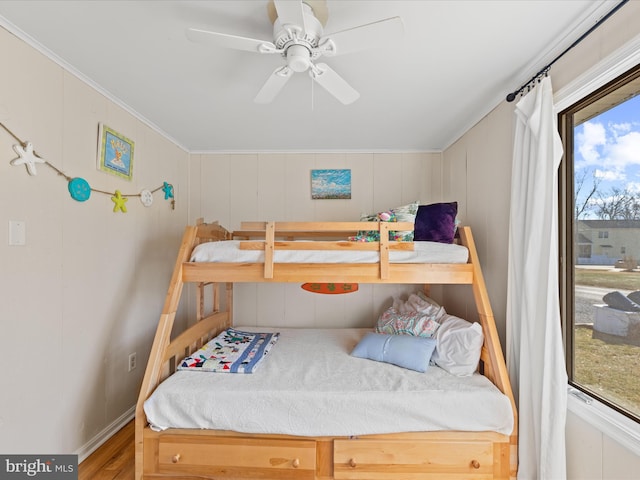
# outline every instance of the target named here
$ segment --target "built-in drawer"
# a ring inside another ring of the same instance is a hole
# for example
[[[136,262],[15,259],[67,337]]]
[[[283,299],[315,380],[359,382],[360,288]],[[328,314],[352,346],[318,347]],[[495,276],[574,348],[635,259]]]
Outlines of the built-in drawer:
[[[179,472],[197,475],[210,475],[216,478],[287,479],[314,479],[316,464],[316,455],[315,440],[252,439],[228,437],[214,437],[182,435],[178,436],[164,435],[160,441],[158,448],[158,473],[174,473]]]
[[[493,444],[488,441],[457,441],[452,443],[423,440],[344,439],[334,441],[334,476],[336,480],[353,480],[358,479],[377,480],[385,480],[470,479],[493,478],[493,467],[494,459]]]

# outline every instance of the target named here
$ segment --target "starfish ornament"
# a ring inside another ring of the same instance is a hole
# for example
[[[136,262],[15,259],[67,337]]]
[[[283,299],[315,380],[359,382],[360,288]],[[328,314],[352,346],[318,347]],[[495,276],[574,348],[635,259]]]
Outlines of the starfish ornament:
[[[15,159],[10,162],[11,165],[16,166],[24,164],[26,167],[29,174],[33,176],[37,175],[37,171],[35,165],[37,163],[45,163],[45,160],[36,156],[33,150],[33,146],[31,142],[26,142],[24,148],[20,145],[13,145],[13,149],[19,156],[19,158]]]
[[[166,182],[164,182],[162,190],[163,190],[165,194],[164,199],[166,200],[170,198],[174,198],[174,196],[173,185],[170,184]]]
[[[124,198],[119,190],[115,190],[115,196],[112,196],[111,199],[113,201],[115,205],[114,204],[113,212],[122,211],[122,213],[126,213],[127,211],[125,204],[128,200],[128,198]]]

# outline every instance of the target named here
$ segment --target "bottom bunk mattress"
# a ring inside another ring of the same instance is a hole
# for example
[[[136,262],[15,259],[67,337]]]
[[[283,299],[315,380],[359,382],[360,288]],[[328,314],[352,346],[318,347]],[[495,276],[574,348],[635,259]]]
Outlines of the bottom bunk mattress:
[[[162,382],[143,405],[151,429],[183,428],[227,430],[244,433],[283,434],[302,436],[349,436],[403,432],[453,430],[464,431],[493,431],[509,435],[513,428],[513,416],[509,399],[485,377],[479,374],[463,377],[454,376],[432,364],[424,374],[389,364],[351,356],[351,351],[370,329],[304,329],[236,327],[240,330],[256,332],[280,332],[279,338],[259,367],[252,374],[178,371]]]

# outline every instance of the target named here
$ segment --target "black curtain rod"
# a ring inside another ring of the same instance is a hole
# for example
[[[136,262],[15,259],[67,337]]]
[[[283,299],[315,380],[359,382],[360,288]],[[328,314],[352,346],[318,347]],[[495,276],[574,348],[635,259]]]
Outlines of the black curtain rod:
[[[630,0],[621,0],[614,8],[603,17],[586,32],[581,36],[572,44],[535,75],[517,90],[507,95],[505,99],[509,102],[513,102],[518,95],[528,86],[544,75],[546,76],[552,65],[569,51],[577,45],[589,35],[616,12],[625,4]]]

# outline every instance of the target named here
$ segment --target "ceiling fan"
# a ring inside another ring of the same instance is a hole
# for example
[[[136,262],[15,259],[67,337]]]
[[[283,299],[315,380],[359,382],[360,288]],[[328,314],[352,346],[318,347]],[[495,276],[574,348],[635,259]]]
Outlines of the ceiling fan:
[[[314,63],[321,56],[329,57],[387,45],[403,34],[403,24],[400,17],[393,17],[362,25],[328,35],[322,33],[328,17],[326,0],[270,0],[267,7],[269,17],[273,24],[273,41],[269,41],[244,37],[192,28],[187,28],[187,37],[193,42],[265,54],[280,54],[287,62],[273,71],[254,99],[255,103],[270,103],[282,89],[294,73],[308,71],[311,78],[344,104],[350,104],[359,98],[359,93],[352,87],[326,63]]]

